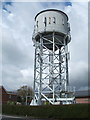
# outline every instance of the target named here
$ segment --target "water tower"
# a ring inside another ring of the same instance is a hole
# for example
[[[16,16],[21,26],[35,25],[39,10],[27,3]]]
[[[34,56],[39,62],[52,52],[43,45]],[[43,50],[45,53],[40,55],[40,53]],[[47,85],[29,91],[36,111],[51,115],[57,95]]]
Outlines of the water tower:
[[[71,40],[70,31],[70,26],[68,20],[68,16],[63,12],[59,10],[53,9],[48,9],[38,13],[35,17],[35,24],[34,28],[33,37],[32,37],[35,49],[34,71],[34,97],[31,103],[32,105],[53,104],[69,104],[73,102],[75,98],[73,89],[69,86],[68,66],[69,55],[68,48],[68,44]]]

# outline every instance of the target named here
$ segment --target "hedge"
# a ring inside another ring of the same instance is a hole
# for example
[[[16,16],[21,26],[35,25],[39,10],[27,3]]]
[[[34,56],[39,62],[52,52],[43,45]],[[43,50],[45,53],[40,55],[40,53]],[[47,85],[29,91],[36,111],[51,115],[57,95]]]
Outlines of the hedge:
[[[30,117],[43,118],[85,118],[85,119],[86,120],[87,117],[88,119],[90,114],[88,111],[89,106],[90,108],[90,104],[73,104],[71,105],[52,105],[36,106],[28,106],[12,105],[2,105],[2,113],[7,115],[11,115],[26,116]]]

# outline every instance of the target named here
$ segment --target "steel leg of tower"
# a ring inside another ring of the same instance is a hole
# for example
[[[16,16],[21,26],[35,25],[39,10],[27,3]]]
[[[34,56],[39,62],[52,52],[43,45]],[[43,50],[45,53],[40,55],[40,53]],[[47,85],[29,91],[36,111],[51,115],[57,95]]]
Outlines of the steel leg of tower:
[[[60,49],[54,40],[58,39],[53,32],[52,36],[51,34],[52,40],[47,39],[47,37],[40,34],[40,38],[39,42],[37,41],[36,40],[35,47],[35,54],[34,71],[34,94],[33,105],[38,105],[45,104],[47,102],[49,104],[56,104],[56,103],[60,104],[60,100],[63,101],[67,100],[66,99],[66,96],[64,96],[64,99],[61,98],[62,92],[66,93],[67,89],[68,79],[68,61],[67,57],[68,49],[66,49],[67,45],[65,43]],[[49,44],[52,49],[51,50],[47,47]],[[55,48],[58,48],[56,51]],[[64,43],[59,43],[62,44]],[[45,42],[46,40],[46,44]],[[73,97],[72,99],[74,99]]]

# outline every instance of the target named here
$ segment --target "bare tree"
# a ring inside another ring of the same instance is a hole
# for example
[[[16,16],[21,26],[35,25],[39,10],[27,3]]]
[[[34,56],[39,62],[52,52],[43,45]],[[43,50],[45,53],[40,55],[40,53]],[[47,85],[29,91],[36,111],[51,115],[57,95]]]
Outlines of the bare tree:
[[[22,102],[23,103],[27,102],[29,104],[31,101],[33,97],[33,91],[31,87],[26,86],[22,86],[21,88],[17,90],[17,93],[20,98],[21,96]]]

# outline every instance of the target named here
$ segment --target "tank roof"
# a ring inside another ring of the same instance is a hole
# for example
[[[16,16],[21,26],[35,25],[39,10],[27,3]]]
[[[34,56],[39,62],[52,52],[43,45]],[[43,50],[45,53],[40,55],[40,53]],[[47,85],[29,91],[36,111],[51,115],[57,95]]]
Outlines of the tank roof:
[[[67,14],[60,10],[56,9],[48,9],[44,10],[40,12],[35,16],[35,21],[37,17],[37,16],[42,13],[48,11],[54,11],[62,13],[67,17],[67,21],[68,19],[68,18]]]

